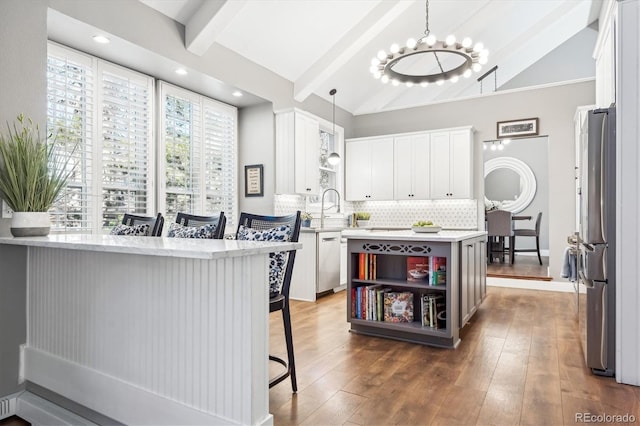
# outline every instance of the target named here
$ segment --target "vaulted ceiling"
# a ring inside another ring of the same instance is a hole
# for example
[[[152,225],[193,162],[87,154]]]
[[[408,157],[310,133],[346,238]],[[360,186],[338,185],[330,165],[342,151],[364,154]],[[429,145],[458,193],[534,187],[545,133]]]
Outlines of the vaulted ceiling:
[[[404,108],[449,100],[479,93],[478,77],[494,66],[498,66],[497,74],[488,79],[491,90],[504,86],[533,65],[581,32],[596,20],[600,10],[601,0],[429,0],[429,30],[441,39],[450,34],[483,42],[489,53],[489,60],[482,70],[468,78],[439,86],[430,84],[427,88],[385,85],[373,78],[369,70],[371,60],[380,49],[388,50],[392,43],[404,44],[408,38],[419,38],[425,30],[425,1],[370,0],[139,0],[185,26],[185,46],[192,54],[203,55],[215,42],[294,83],[294,98],[302,103],[311,93],[331,101],[329,91],[335,87],[340,91],[335,103],[355,115]],[[551,75],[544,77],[541,81],[554,81]],[[557,73],[566,78],[566,73]]]

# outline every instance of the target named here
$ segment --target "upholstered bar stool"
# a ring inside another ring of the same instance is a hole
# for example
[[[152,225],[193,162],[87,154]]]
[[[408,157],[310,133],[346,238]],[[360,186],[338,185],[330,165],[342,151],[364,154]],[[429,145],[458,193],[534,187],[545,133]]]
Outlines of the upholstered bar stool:
[[[297,385],[289,301],[289,293],[296,250],[270,254],[269,277],[270,290],[269,309],[270,313],[280,310],[282,314],[288,361],[269,355],[269,360],[274,361],[284,366],[286,371],[269,381],[270,388],[290,377],[293,392],[297,392]],[[241,213],[235,239],[240,240],[298,242],[301,222],[299,210],[295,214],[284,216],[264,216],[245,213]]]
[[[193,215],[181,212],[177,214],[175,223],[171,223],[170,228],[166,237],[187,238],[214,239],[223,239],[226,223],[226,218],[223,211],[216,215],[206,216]]]
[[[125,213],[121,224],[114,227],[111,231],[111,235],[151,236],[161,236],[164,222],[164,218],[160,212],[155,217],[151,216],[143,216]]]

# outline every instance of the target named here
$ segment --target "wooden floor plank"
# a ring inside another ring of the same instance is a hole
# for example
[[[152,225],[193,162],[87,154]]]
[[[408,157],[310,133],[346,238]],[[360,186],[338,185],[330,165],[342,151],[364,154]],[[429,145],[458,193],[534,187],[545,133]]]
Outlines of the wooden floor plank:
[[[595,376],[585,367],[580,347],[571,294],[489,287],[487,297],[474,317],[461,331],[461,343],[455,351],[348,333],[345,292],[324,296],[315,303],[292,301],[292,316],[299,391],[293,395],[288,380],[270,389],[269,402],[275,425],[425,425],[429,424],[464,425],[550,425],[575,424],[575,413],[579,411],[595,411],[591,414],[633,415],[640,420],[640,388],[618,384],[614,379]],[[285,354],[280,315],[270,317],[270,350],[275,353]]]

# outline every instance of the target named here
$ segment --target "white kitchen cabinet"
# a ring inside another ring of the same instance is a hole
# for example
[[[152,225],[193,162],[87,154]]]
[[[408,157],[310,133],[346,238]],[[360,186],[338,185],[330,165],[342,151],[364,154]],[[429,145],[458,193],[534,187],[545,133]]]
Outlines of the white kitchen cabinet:
[[[394,200],[424,200],[430,198],[430,169],[429,165],[430,149],[430,135],[425,133],[394,137]]]
[[[457,130],[434,132],[430,133],[430,199],[472,199],[473,191],[473,141],[471,128]]]
[[[320,128],[319,121],[299,110],[276,113],[276,194],[291,194],[318,195],[320,191],[319,186],[319,164],[318,160],[320,148]]]
[[[393,157],[394,153],[392,137],[382,137],[380,138],[363,138],[346,144],[345,166],[346,170],[346,200],[353,201],[393,200],[394,185],[393,180]]]
[[[290,298],[295,300],[312,301],[316,301],[316,279],[317,261],[316,232],[304,232],[302,229],[299,235],[299,242],[303,245],[302,249],[297,249],[292,276],[290,290]]]

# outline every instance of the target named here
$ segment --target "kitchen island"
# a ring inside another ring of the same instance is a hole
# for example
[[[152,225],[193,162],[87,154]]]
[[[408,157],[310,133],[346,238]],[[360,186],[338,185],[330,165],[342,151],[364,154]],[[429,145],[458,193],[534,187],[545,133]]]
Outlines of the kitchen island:
[[[268,252],[301,249],[301,243],[274,243],[247,241],[80,235],[52,235],[48,237],[20,238],[0,238],[0,270],[9,271],[3,278],[22,282],[27,286],[27,337],[21,353],[20,376],[25,380],[124,424],[238,424],[265,425],[274,423],[268,406]]]
[[[342,236],[348,238],[347,285],[347,321],[351,322],[351,332],[455,349],[460,341],[459,332],[476,311],[486,294],[486,231],[442,231],[435,233],[417,233],[410,230],[398,231],[345,231]]]

